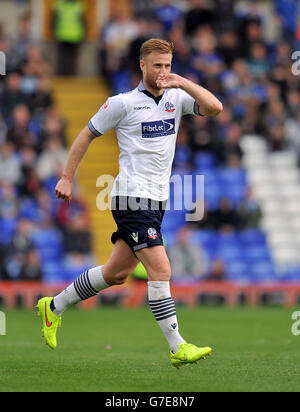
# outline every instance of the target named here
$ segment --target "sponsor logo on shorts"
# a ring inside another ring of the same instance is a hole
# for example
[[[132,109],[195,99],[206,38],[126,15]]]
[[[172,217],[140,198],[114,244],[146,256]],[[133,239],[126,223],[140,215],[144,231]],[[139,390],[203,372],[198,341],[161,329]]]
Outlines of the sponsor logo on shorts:
[[[131,236],[136,243],[138,243],[138,232],[133,232],[131,235]]]
[[[148,122],[144,122],[141,124],[142,138],[152,138],[170,135],[175,134],[175,119],[173,118],[174,119],[169,119],[156,121]]]
[[[149,228],[148,231],[148,238],[155,239],[156,239],[158,235],[157,236],[157,231],[153,228]]]

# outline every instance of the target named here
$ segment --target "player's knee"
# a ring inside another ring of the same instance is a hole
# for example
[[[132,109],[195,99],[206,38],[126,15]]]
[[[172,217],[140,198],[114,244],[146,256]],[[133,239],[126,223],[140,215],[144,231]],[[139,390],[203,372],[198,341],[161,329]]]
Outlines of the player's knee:
[[[115,285],[120,285],[125,283],[128,277],[131,273],[130,274],[130,270],[126,269],[124,270],[122,270],[115,274],[113,278],[113,281]]]
[[[163,265],[153,268],[149,268],[148,272],[149,278],[150,278],[157,281],[169,281],[171,278],[171,269],[169,265]]]

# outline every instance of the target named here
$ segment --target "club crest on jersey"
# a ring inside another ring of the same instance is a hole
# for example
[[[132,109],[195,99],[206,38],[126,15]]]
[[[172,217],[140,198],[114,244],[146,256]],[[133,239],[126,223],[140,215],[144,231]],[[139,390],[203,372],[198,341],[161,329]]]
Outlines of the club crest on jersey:
[[[170,102],[166,102],[165,105],[165,111],[170,113],[175,111],[175,109],[174,105]]]
[[[148,238],[155,239],[157,238],[157,231],[153,228],[149,228],[148,231]]]

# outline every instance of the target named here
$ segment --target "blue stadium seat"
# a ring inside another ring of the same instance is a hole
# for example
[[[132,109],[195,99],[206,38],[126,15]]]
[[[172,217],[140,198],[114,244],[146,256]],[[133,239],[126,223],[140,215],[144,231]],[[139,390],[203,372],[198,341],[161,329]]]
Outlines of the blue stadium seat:
[[[162,231],[170,231],[174,230],[175,231],[179,228],[185,224],[185,211],[177,210],[179,211],[173,210],[166,210],[163,218],[162,225]]]
[[[233,206],[237,206],[245,200],[247,192],[247,186],[243,183],[236,183],[230,184],[225,185],[223,189],[223,192],[226,197],[232,202]]]
[[[248,283],[252,281],[251,273],[247,264],[243,261],[237,260],[233,260],[235,261],[228,262],[226,265],[226,276],[229,281],[246,282]]]
[[[54,229],[39,229],[32,233],[32,240],[35,245],[41,256],[42,262],[47,262],[55,260],[59,260],[62,258],[63,250],[63,239],[61,234],[58,230]]]
[[[218,239],[218,234],[214,231],[205,229],[202,229],[198,230],[193,230],[190,234],[190,241],[203,246],[216,246]]]
[[[28,219],[34,222],[40,222],[41,220],[40,209],[38,204],[35,200],[31,199],[27,199],[23,200],[20,205],[19,212],[19,217]]]
[[[167,249],[175,244],[177,240],[176,237],[176,231],[170,230],[172,231],[168,230],[162,232],[163,238],[164,243]]]
[[[259,283],[260,282],[265,282],[274,281],[276,278],[276,273],[274,267],[274,265],[268,260],[263,260],[252,264],[250,267],[251,273],[252,271],[252,276],[255,282]]]
[[[55,260],[52,260],[42,263],[43,279],[46,283],[53,283],[63,281],[65,278],[65,269],[62,261]]]
[[[199,175],[204,176],[204,183],[205,187],[210,184],[219,184],[220,182],[220,178],[219,173],[217,169],[197,168],[196,168],[193,173],[194,177],[195,175]]]
[[[200,169],[214,169],[216,165],[216,157],[213,153],[209,152],[199,152],[195,154],[194,159],[194,164],[195,168]]]
[[[8,245],[16,231],[18,222],[16,218],[8,219],[6,219],[0,218],[0,240],[4,245]]]
[[[225,245],[240,246],[240,242],[239,237],[237,232],[233,231],[229,233],[221,233],[223,232],[218,233],[218,245],[220,246]]]
[[[266,244],[266,236],[262,230],[253,228],[254,229],[248,229],[244,230],[239,233],[239,238],[242,244],[249,246],[252,245],[262,245]]]
[[[238,260],[243,260],[244,255],[243,252],[242,248],[236,245],[222,245],[218,247],[217,252],[218,256],[226,262],[230,262]]]
[[[218,208],[220,201],[224,194],[221,188],[218,184],[214,184],[210,183],[212,184],[205,184],[204,193],[204,197],[206,205],[208,210],[214,210]]]
[[[255,262],[263,260],[267,261],[271,261],[271,257],[269,247],[266,245],[252,245],[250,246],[246,246],[244,250],[245,255],[245,259],[249,261],[251,264],[251,262]]]
[[[222,168],[219,172],[220,174],[220,178],[223,184],[228,185],[234,185],[236,184],[241,185],[246,185],[247,181],[246,177],[246,173],[245,169],[239,168],[236,169],[232,168]]]
[[[179,163],[179,164],[183,163],[185,164],[190,162],[191,151],[190,150],[188,147],[181,146],[177,146],[175,153],[174,159],[174,163],[175,165]]]

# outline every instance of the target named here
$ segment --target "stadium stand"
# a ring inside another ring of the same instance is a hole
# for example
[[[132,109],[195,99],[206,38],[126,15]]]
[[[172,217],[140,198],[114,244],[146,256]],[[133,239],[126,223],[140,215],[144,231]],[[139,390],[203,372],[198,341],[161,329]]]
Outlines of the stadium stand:
[[[0,76],[0,280],[31,280],[25,266],[35,267],[34,273],[46,282],[69,281],[90,265],[107,260],[110,250],[106,248],[113,225],[109,211],[98,212],[95,206],[97,191],[95,180],[99,175],[117,173],[117,145],[111,133],[94,144],[78,173],[76,196],[70,209],[62,206],[53,193],[68,147],[80,129],[109,95],[127,91],[137,85],[139,80],[138,53],[141,42],[150,37],[160,37],[173,41],[175,46],[174,71],[202,84],[218,96],[223,103],[224,110],[217,118],[187,117],[183,119],[178,139],[173,168],[173,176],[192,175],[192,185],[187,188],[204,208],[204,218],[197,222],[185,222],[186,213],[191,213],[195,204],[183,211],[172,208],[176,200],[182,200],[182,193],[170,192],[170,208],[164,216],[163,229],[167,249],[175,244],[177,231],[184,226],[190,227],[187,242],[203,248],[209,259],[209,269],[205,277],[193,277],[209,290],[219,287],[232,303],[235,299],[229,294],[244,292],[233,288],[250,285],[249,302],[257,302],[256,285],[300,282],[299,244],[300,240],[300,185],[299,166],[300,78],[291,71],[291,54],[300,44],[299,30],[297,26],[299,11],[285,8],[287,0],[226,2],[215,0],[145,2],[131,0],[131,11],[115,6],[104,27],[100,28],[95,53],[99,52],[101,79],[59,78],[52,77],[49,62],[43,54],[41,44],[31,41],[28,35],[30,17],[21,20],[23,38],[10,39],[0,27],[0,49],[7,53],[7,76]],[[90,237],[90,248],[70,252],[65,248],[69,231],[75,235]],[[204,197],[196,198],[196,175],[204,175]],[[216,286],[214,275],[216,266],[224,271]],[[188,288],[192,278],[183,272],[182,276]],[[287,301],[292,302],[297,291],[291,289]],[[203,280],[212,280],[211,286],[205,286]],[[228,290],[226,283],[236,285]]]

